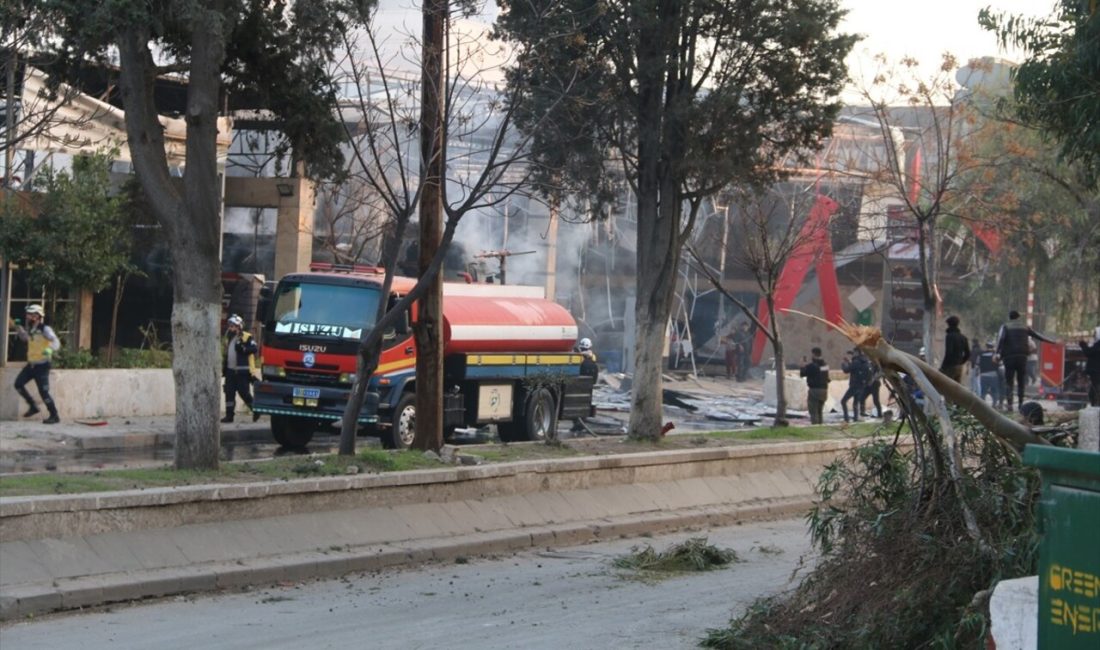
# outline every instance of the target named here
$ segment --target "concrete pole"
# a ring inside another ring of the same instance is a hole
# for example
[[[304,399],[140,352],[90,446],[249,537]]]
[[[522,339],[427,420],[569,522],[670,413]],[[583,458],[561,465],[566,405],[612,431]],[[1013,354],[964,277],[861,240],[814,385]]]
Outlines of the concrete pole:
[[[547,240],[546,275],[545,286],[546,298],[554,301],[556,292],[556,268],[557,242],[560,206],[555,198],[549,205],[549,220]]]

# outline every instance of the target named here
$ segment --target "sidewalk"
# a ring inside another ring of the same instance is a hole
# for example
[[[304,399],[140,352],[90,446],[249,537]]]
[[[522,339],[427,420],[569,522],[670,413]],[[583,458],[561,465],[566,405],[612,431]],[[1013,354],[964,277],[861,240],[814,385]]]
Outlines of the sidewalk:
[[[93,419],[65,420],[53,425],[43,424],[39,417],[10,421],[0,421],[0,453],[70,449],[89,450],[160,447],[172,447],[175,439],[175,417],[170,415],[154,417],[110,417]],[[233,423],[222,425],[222,442],[272,442],[269,424],[266,418],[254,423],[246,413]]]
[[[204,485],[92,494],[0,497],[0,620],[119,601],[328,576],[392,566],[508,552],[536,546],[567,546],[595,540],[691,527],[724,526],[741,520],[802,515],[811,505],[820,468],[859,444],[851,439],[585,457],[233,485]]]

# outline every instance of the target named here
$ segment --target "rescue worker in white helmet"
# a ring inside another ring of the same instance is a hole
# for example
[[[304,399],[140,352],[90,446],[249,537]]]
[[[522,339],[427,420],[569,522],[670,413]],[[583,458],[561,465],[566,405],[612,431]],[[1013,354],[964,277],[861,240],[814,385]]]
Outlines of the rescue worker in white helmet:
[[[599,373],[596,354],[592,349],[592,341],[586,337],[580,339],[575,346],[575,351],[581,355],[582,359],[579,372],[581,376],[590,376],[595,384]],[[585,425],[583,418],[574,418],[573,425],[571,431],[574,433],[592,433]]]
[[[40,304],[31,304],[25,309],[26,327],[16,322],[11,321],[20,340],[27,343],[27,363],[18,374],[13,385],[29,406],[23,417],[31,417],[40,412],[25,385],[30,381],[34,381],[42,401],[50,415],[43,422],[47,424],[54,424],[59,422],[58,410],[49,392],[49,376],[53,353],[60,349],[60,342],[53,329],[44,323],[45,312]]]
[[[223,348],[223,366],[225,409],[225,416],[220,422],[225,423],[232,423],[234,419],[236,397],[238,394],[251,410],[253,400],[250,388],[255,368],[255,358],[258,352],[257,346],[251,335],[243,330],[243,320],[239,315],[233,314],[227,320],[227,330]],[[258,420],[259,415],[253,412],[253,421]]]

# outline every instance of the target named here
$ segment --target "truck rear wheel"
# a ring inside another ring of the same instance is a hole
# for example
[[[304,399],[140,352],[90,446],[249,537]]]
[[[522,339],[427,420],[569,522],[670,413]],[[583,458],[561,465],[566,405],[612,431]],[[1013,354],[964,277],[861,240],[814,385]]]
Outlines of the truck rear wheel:
[[[286,416],[271,415],[270,421],[272,434],[276,442],[282,446],[292,448],[303,448],[311,441],[317,426],[315,421],[309,419]]]
[[[529,394],[525,403],[525,409],[523,415],[510,422],[503,422],[496,425],[501,442],[534,441],[545,440],[550,433],[556,430],[557,422],[557,404],[554,395],[548,388],[538,388]]]
[[[524,418],[526,439],[530,441],[542,441],[555,432],[557,425],[557,403],[553,393],[548,388],[539,388],[532,392],[528,398]]]
[[[381,436],[381,441],[384,448],[391,449],[406,449],[410,447],[415,436],[415,393],[406,393],[401,398],[393,411],[391,425],[388,431],[384,431]]]

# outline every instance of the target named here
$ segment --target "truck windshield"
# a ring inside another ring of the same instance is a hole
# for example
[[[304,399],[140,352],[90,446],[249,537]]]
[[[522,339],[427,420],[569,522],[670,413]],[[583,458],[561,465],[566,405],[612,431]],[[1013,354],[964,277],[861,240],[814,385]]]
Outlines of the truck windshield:
[[[274,332],[278,333],[348,339],[359,339],[365,328],[373,327],[377,312],[379,293],[378,289],[361,286],[313,283],[284,282],[279,284],[274,302]]]

